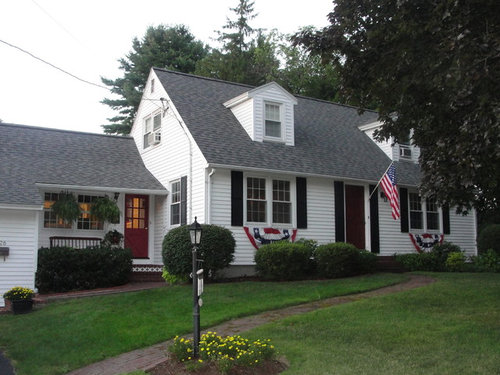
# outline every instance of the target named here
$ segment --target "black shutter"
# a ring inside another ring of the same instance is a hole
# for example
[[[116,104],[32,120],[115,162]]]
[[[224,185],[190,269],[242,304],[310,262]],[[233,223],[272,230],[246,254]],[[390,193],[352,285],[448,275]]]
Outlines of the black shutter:
[[[243,172],[237,171],[231,171],[231,226],[243,226]]]
[[[181,221],[180,224],[182,225],[186,225],[187,223],[187,176],[183,176],[182,178],[181,176],[181,208],[180,217]]]
[[[297,217],[297,229],[307,229],[307,182],[306,178],[298,177],[296,179],[296,183]]]
[[[399,194],[400,196],[400,209],[401,217],[400,215],[401,224],[400,222],[401,228],[401,232],[406,233],[410,232],[409,231],[409,223],[408,202],[408,189],[404,188],[400,188]]]
[[[335,181],[334,184],[335,206],[335,242],[345,242],[345,225],[344,202],[344,183],[340,181]]]
[[[379,221],[378,198],[378,190],[375,185],[370,185],[369,188],[371,196],[370,201],[370,223],[371,245],[371,253],[380,253],[379,227]]]
[[[442,215],[443,224],[443,233],[445,234],[449,234],[451,233],[450,222],[450,209],[448,204],[444,204],[442,208],[443,217]]]

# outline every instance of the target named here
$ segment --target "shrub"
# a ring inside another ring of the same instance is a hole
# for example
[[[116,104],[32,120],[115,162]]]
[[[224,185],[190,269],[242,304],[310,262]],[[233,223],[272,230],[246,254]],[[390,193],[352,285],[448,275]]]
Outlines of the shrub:
[[[62,292],[73,290],[89,289],[127,284],[132,268],[132,256],[130,250],[121,248],[114,249],[99,247],[84,249],[76,249],[65,247],[58,247],[54,248],[41,248],[38,252],[38,266],[35,283],[40,292]]]
[[[297,280],[309,277],[314,274],[314,270],[312,256],[312,247],[304,243],[293,243],[286,241],[280,241],[264,245],[258,249],[255,255],[256,271],[259,276],[266,279],[277,280]]]
[[[370,252],[365,250],[361,250],[359,253],[359,260],[358,273],[360,274],[373,273],[376,271],[378,258],[376,254]]]
[[[171,274],[167,271],[165,267],[163,267],[162,277],[165,281],[167,283],[171,285],[186,283],[188,281],[188,277],[186,276],[178,276]]]
[[[430,252],[417,253],[396,255],[396,260],[402,264],[408,271],[429,271],[434,272],[447,271],[446,262],[450,253],[461,253],[460,247],[448,242],[443,242],[443,244],[435,245]]]
[[[314,254],[318,272],[321,277],[332,278],[351,276],[360,273],[360,251],[352,244],[341,242],[337,242],[318,246]]]
[[[491,249],[486,252],[482,254],[480,254],[476,257],[472,257],[471,259],[473,263],[474,270],[480,272],[500,272],[500,255],[496,252]]]
[[[202,268],[204,269],[205,275],[208,279],[216,279],[218,271],[227,267],[233,261],[234,257],[235,241],[230,230],[216,225],[202,225],[202,239],[199,247],[198,258],[203,260]],[[192,270],[192,247],[189,232],[189,226],[180,226],[169,231],[164,238],[162,247],[163,263],[168,273],[180,277],[188,277]]]
[[[491,249],[495,251],[500,256],[500,224],[491,224],[484,228],[480,233],[478,237],[478,250],[479,254],[483,254],[487,252],[487,251]]]
[[[447,270],[454,272],[461,272],[464,270],[465,264],[465,257],[463,253],[461,252],[453,252],[448,255],[448,257],[446,261],[446,266]]]
[[[432,248],[431,253],[434,257],[436,271],[446,271],[446,262],[450,253],[461,253],[460,247],[452,243],[446,241],[441,244],[437,244]]]

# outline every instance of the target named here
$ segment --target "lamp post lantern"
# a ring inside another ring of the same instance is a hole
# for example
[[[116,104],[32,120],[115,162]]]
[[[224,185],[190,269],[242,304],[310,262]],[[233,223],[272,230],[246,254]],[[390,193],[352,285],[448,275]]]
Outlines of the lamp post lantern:
[[[199,300],[198,281],[199,277],[202,277],[202,272],[198,273],[197,254],[198,247],[201,241],[202,231],[202,227],[197,221],[197,216],[189,229],[191,242],[193,247],[192,254],[192,270],[193,292],[193,357],[197,358],[199,354],[200,330],[200,311]]]

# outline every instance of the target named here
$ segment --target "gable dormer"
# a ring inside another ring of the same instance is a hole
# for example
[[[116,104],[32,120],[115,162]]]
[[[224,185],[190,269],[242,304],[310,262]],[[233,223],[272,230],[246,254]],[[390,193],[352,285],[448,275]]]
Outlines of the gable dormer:
[[[383,125],[378,121],[375,122],[359,126],[359,129],[365,133],[369,137],[385,152],[388,157],[395,161],[406,161],[418,163],[420,152],[419,147],[415,146],[411,140],[411,134],[406,140],[399,143],[394,143],[394,139],[392,137],[385,141],[377,141],[374,136],[375,131]]]
[[[293,146],[294,144],[294,107],[297,103],[297,99],[274,81],[265,85],[255,88],[236,97],[224,103],[225,107],[230,109],[253,141],[260,142],[278,142]]]

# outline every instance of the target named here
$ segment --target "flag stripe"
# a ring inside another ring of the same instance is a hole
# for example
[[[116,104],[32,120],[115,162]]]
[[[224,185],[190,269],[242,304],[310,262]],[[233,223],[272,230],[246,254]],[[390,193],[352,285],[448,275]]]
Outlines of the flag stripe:
[[[380,181],[380,184],[384,192],[390,203],[392,214],[393,219],[397,220],[400,216],[399,195],[396,183],[395,172],[395,166],[391,165]]]

